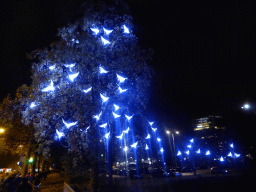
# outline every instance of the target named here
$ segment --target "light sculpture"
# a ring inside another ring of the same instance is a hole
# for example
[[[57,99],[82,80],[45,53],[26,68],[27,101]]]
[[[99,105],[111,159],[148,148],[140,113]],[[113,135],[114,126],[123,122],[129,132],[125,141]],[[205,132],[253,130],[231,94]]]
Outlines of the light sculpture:
[[[230,153],[226,156],[232,157],[233,156],[231,152],[228,152]]]
[[[111,132],[109,132],[105,134],[105,138],[108,139],[109,139],[110,133]]]
[[[129,126],[127,129],[122,132],[124,133],[128,133],[129,129]]]
[[[100,115],[94,115],[93,118],[96,118],[94,119],[99,120],[102,114],[102,110],[99,114]]]
[[[70,123],[66,123],[62,117],[62,120],[66,127],[69,128],[72,126],[76,125],[78,122],[78,121]]]
[[[221,155],[220,160],[222,163],[224,160],[224,159]]]
[[[163,146],[160,150],[161,153],[165,152],[164,151]]]
[[[124,33],[129,34],[130,32],[128,28],[124,25],[123,24],[124,29]]]
[[[87,134],[87,132],[90,127],[91,126],[88,126],[85,131]]]
[[[233,148],[234,148],[233,142],[231,145],[230,143],[230,147]]]
[[[128,78],[125,78],[117,74],[116,74],[119,82],[122,83]]]
[[[35,104],[35,102],[32,102],[30,105],[30,108],[33,108],[38,105]]]
[[[149,122],[150,126],[152,126],[154,122]]]
[[[136,143],[135,143],[131,145],[130,146],[134,148],[136,148],[138,143],[137,141]]]
[[[126,151],[127,153],[128,148],[126,145],[124,148],[125,153]]]
[[[103,123],[105,124],[99,125],[99,127],[106,128],[107,124],[108,123]]]
[[[191,145],[187,145],[188,149],[189,148],[193,147]]]
[[[105,39],[101,36],[101,39],[104,45],[110,44],[110,42],[109,41]]]
[[[56,128],[56,132],[57,134],[59,139],[64,136],[64,133],[63,132],[59,132]]]
[[[73,82],[73,81],[79,74],[79,72],[74,74],[69,75],[69,79]]]
[[[112,113],[115,119],[116,118],[117,118],[121,116],[122,115],[117,115],[116,113],[112,112]]]
[[[185,153],[188,155],[189,155],[189,151],[188,149]]]
[[[130,116],[125,115],[126,118],[129,122],[130,120],[133,116],[134,115]]]
[[[64,64],[65,67],[69,68],[69,69],[72,73],[72,68],[76,65],[73,63],[71,64]],[[78,41],[78,43],[79,43],[79,42]]]
[[[44,92],[53,91],[55,90],[53,89],[55,89],[53,85],[53,81],[51,79],[51,84],[47,87],[41,90]]]
[[[115,137],[121,140],[123,136],[123,132],[120,136],[117,136]]]
[[[108,35],[114,30],[108,30],[103,27],[103,29],[106,34],[107,35]]]
[[[180,150],[179,152],[178,150],[177,156],[180,156],[181,154]]]
[[[208,155],[206,156],[210,155],[210,151],[208,150],[205,155]]]
[[[194,139],[189,140],[192,144],[194,141]]]
[[[53,65],[48,68],[51,70],[55,69],[55,65]]]
[[[241,154],[238,154],[236,153],[234,154],[236,158],[240,157]]]
[[[157,138],[157,141],[160,142],[162,140],[159,138]]]
[[[200,154],[200,149],[199,149],[195,152],[198,154]]]
[[[89,28],[97,35],[99,32],[100,31],[96,28]]]
[[[100,96],[101,98],[103,103],[107,101],[109,98],[110,97],[107,97],[103,96],[100,92]]]
[[[99,67],[100,71],[100,74],[108,73],[108,71],[107,71],[101,67]]]
[[[91,91],[92,87],[89,88],[85,90],[82,91],[85,93],[87,93]]]
[[[118,88],[119,92],[122,93],[126,91],[128,90],[126,89],[121,89],[119,86]]]
[[[149,133],[145,139],[150,139],[151,137]]]
[[[145,150],[148,150],[149,148],[147,144],[146,145]]]
[[[156,132],[157,128],[150,128],[155,132]]]
[[[114,104],[113,105],[115,109],[116,112],[119,108],[119,106]]]

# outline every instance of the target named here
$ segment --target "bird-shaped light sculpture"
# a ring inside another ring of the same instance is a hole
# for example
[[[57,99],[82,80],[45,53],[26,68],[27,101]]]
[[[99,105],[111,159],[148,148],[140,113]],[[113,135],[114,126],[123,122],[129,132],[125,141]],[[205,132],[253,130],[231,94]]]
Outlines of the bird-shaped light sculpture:
[[[101,74],[108,73],[108,71],[107,71],[101,67],[99,67],[100,73]]]
[[[160,150],[161,153],[165,152],[164,151],[163,146]]]
[[[128,133],[129,129],[129,126],[127,129],[122,132],[124,133]]]
[[[130,32],[128,28],[124,25],[123,24],[124,29],[124,33],[129,34]]]
[[[119,93],[122,93],[127,91],[127,89],[123,89],[120,87],[118,87]]]
[[[150,128],[155,132],[156,132],[157,128]]]
[[[160,142],[162,140],[159,138],[157,138],[157,141]]]
[[[208,155],[206,156],[210,155],[210,151],[208,150],[205,155]]]
[[[96,28],[89,28],[97,35],[99,32],[100,31]]]
[[[107,124],[108,123],[103,123],[105,124],[99,125],[99,127],[104,128],[106,128]]]
[[[100,93],[100,97],[101,97],[103,103],[107,101],[108,101],[109,97],[107,97],[103,95]]]
[[[63,132],[59,132],[56,128],[56,132],[57,134],[59,139],[64,136],[64,133]]]
[[[93,118],[96,118],[94,119],[99,120],[102,114],[102,110],[98,115],[94,115]]]
[[[110,133],[111,132],[109,132],[105,134],[105,138],[108,139],[109,139]]]
[[[125,78],[117,74],[116,74],[119,82],[122,83],[128,78]]]
[[[112,113],[114,117],[114,118],[118,118],[122,115],[117,115],[116,113],[112,112]]]
[[[69,128],[72,126],[76,125],[78,122],[78,121],[70,123],[65,122],[63,118],[62,119],[62,120],[66,127]]]
[[[72,74],[69,75],[69,79],[73,82],[75,78],[79,75],[79,71],[78,73]]]
[[[123,136],[123,132],[120,136],[117,136],[115,137],[121,140]]]
[[[109,41],[105,39],[101,36],[102,43],[105,45],[110,44],[110,42]]]
[[[30,104],[30,108],[35,108],[33,107],[37,106],[35,102],[33,102]]]
[[[154,122],[149,122],[150,126],[152,126]]]
[[[84,93],[87,93],[91,91],[92,87],[88,87],[90,88],[83,90]]]
[[[136,148],[138,143],[137,141],[136,143],[135,143],[131,145],[130,146],[134,148]]]
[[[146,145],[145,150],[148,150],[149,148],[147,144]]]
[[[108,35],[114,30],[108,30],[103,27],[103,29],[106,34],[107,35]]]
[[[119,106],[114,104],[113,105],[115,109],[116,112],[119,108]]]
[[[180,150],[179,152],[178,150],[177,156],[180,156],[181,154]]]
[[[51,79],[51,84],[47,87],[41,90],[44,92],[53,91],[55,90],[55,89],[53,85],[53,81]]]
[[[198,154],[200,154],[200,149],[199,149],[195,152]]]
[[[126,118],[129,122],[130,120],[133,116],[134,115],[131,116],[125,115]]]
[[[145,139],[150,139],[151,137],[149,133]]]

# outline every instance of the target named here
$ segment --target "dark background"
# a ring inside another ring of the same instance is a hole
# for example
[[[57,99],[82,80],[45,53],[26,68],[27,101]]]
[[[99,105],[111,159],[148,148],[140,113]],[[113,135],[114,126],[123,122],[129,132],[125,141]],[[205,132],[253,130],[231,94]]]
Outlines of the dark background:
[[[255,146],[253,132],[256,124],[255,117],[256,108],[255,103],[255,62],[255,1],[230,1],[226,3],[215,1],[207,2],[183,1],[175,2],[164,0],[126,0],[130,6],[134,20],[136,35],[139,39],[139,43],[142,48],[152,47],[155,52],[154,61],[151,65],[155,69],[156,73],[151,91],[151,99],[148,106],[148,115],[169,129],[175,129],[181,132],[192,131],[195,126],[195,119],[212,115],[223,115],[227,122],[227,127],[244,140],[249,149]],[[14,98],[17,87],[25,83],[31,85],[30,71],[31,62],[26,59],[26,54],[36,49],[46,47],[56,40],[57,29],[64,26],[69,22],[75,21],[79,15],[81,0],[53,0],[49,1],[39,0],[26,0],[22,1],[7,1],[1,4],[1,45],[2,49],[0,77],[0,99],[3,99],[10,92]],[[251,105],[250,110],[244,111],[240,108],[246,102]]]

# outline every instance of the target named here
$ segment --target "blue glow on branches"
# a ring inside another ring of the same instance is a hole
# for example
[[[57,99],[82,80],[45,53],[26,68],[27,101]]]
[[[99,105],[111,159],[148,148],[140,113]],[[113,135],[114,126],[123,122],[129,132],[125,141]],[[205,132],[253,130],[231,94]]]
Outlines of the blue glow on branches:
[[[145,139],[150,139],[151,137],[149,133]]]
[[[66,123],[62,117],[62,120],[66,127],[69,128],[72,126],[76,125],[78,122],[78,121],[70,123]]]
[[[192,144],[194,141],[194,139],[189,140]]]
[[[147,144],[146,145],[145,150],[148,150],[149,148]]]
[[[123,136],[123,132],[120,136],[117,136],[115,137],[121,140]]]
[[[119,106],[114,104],[113,105],[115,109],[116,112],[119,108]]]
[[[79,72],[74,74],[69,75],[69,79],[73,82],[73,81],[79,74]]]
[[[99,32],[100,31],[96,28],[89,28],[97,35]]]
[[[157,138],[157,141],[160,142],[162,140],[159,138]]]
[[[127,153],[128,148],[126,145],[124,148],[125,153],[126,151]]]
[[[108,30],[103,27],[103,29],[106,34],[107,35],[108,35],[114,30]]]
[[[233,148],[234,148],[233,142],[231,145],[230,143],[230,147]]]
[[[188,149],[185,153],[186,153],[188,156],[190,152],[189,151]]]
[[[199,153],[201,152],[199,148],[196,152],[197,154],[201,154]]]
[[[151,128],[155,133],[157,129],[158,128],[152,128],[151,126]]]
[[[30,108],[33,108],[38,105],[35,104],[35,102],[32,102],[30,105]]]
[[[208,155],[206,156],[210,155],[210,151],[208,150],[205,155]]]
[[[59,132],[56,128],[56,132],[57,134],[59,139],[64,136],[64,133],[63,132]]]
[[[124,29],[124,33],[129,34],[130,32],[128,28],[124,25],[123,24]]]
[[[119,82],[122,83],[128,78],[125,78],[117,74],[116,74]]]
[[[228,152],[230,153],[226,156],[232,157],[233,156],[231,152]]]
[[[160,150],[161,153],[165,152],[164,151],[163,146]]]
[[[53,89],[55,89],[53,85],[53,81],[51,79],[51,84],[47,87],[41,90],[44,92],[53,91],[55,90]]]
[[[108,123],[103,123],[105,124],[99,125],[99,127],[104,128],[106,128],[107,124]]]
[[[107,71],[101,67],[99,67],[100,71],[100,74],[108,73],[108,71]]]
[[[178,150],[177,156],[180,156],[181,154],[180,150],[179,152]]]
[[[118,118],[122,115],[117,115],[116,113],[112,112],[112,113],[114,117],[114,118]]]
[[[126,91],[128,90],[126,89],[121,89],[119,86],[118,88],[119,92],[122,93]]]
[[[101,36],[101,39],[104,45],[110,44],[110,42],[109,41],[105,39]]]
[[[135,143],[131,145],[130,146],[134,148],[136,148],[138,143],[137,141],[136,143]]]
[[[130,116],[125,115],[126,118],[129,122],[130,120],[133,116],[134,115]]]
[[[93,118],[96,118],[94,119],[99,120],[102,114],[102,110],[99,114],[100,115],[94,115]]]
[[[87,93],[91,91],[92,87],[89,88],[85,90],[82,91],[85,93]]]
[[[109,139],[110,133],[109,131],[108,133],[106,133],[104,137],[107,139]]]
[[[103,96],[100,92],[100,96],[101,98],[103,103],[107,101],[109,98],[110,97],[107,97]]]
[[[222,163],[224,160],[224,159],[221,155],[220,160]]]
[[[124,133],[128,133],[129,129],[129,126],[127,129],[122,132]]]

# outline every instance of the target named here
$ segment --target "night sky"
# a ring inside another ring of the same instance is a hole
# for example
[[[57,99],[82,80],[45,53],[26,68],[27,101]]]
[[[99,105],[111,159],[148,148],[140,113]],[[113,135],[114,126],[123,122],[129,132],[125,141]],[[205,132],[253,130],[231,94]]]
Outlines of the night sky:
[[[151,92],[151,99],[148,106],[149,114],[155,119],[172,129],[177,129],[186,131],[194,129],[195,119],[211,115],[222,115],[226,117],[231,126],[238,134],[243,133],[244,138],[253,139],[244,130],[251,131],[255,128],[256,96],[255,87],[256,83],[255,76],[256,53],[255,48],[255,1],[230,1],[226,4],[221,1],[202,2],[188,1],[177,3],[165,0],[128,0],[134,20],[136,35],[139,39],[139,45],[144,49],[149,47],[154,49],[155,54],[152,66],[156,72]],[[0,97],[1,101],[9,93],[15,96],[16,89],[23,84],[31,84],[30,61],[25,57],[27,53],[39,48],[44,48],[57,39],[57,29],[64,26],[68,23],[76,20],[80,6],[83,1],[77,0],[54,0],[50,1],[38,0],[27,0],[22,2],[18,1],[7,1],[1,4],[1,39],[2,51],[0,77],[1,88]],[[250,103],[252,107],[250,112],[241,111],[241,106],[246,102]]]

